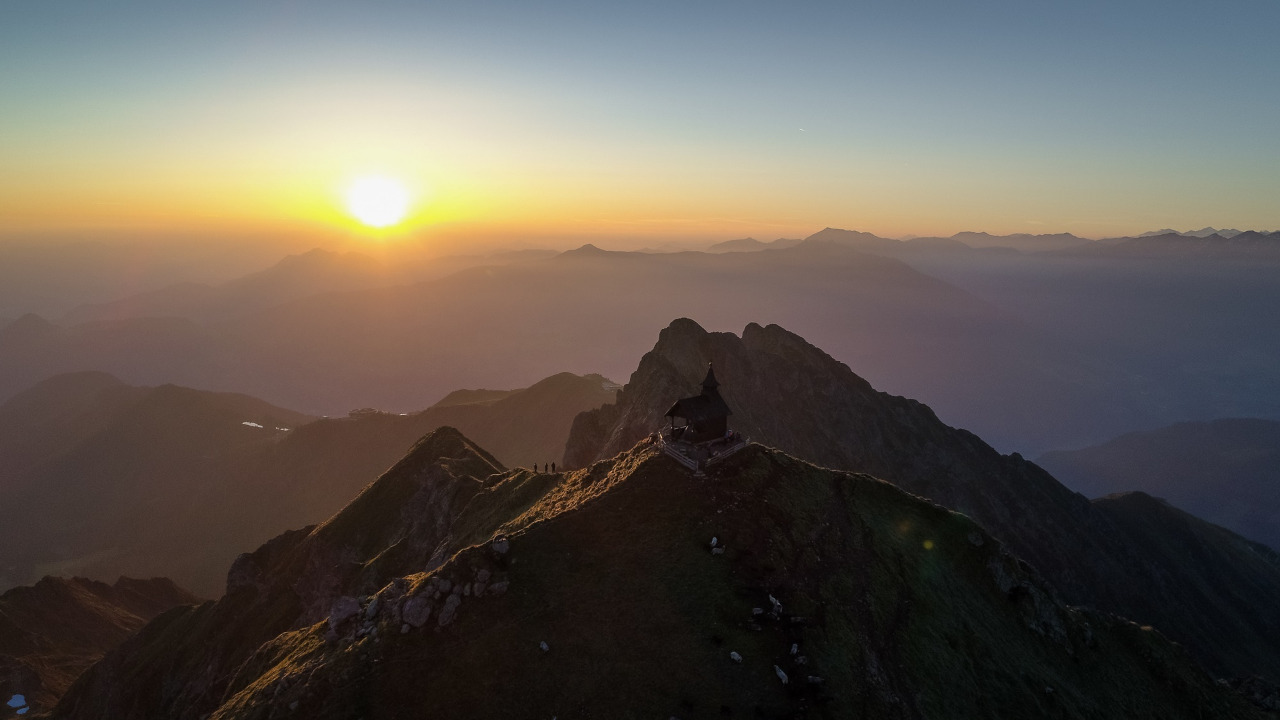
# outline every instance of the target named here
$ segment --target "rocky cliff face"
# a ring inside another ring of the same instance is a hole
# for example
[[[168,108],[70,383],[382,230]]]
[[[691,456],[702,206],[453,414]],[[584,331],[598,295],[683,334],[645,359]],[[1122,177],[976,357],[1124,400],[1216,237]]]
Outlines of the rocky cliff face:
[[[1264,717],[1239,695],[1214,682],[1161,633],[1100,613],[1066,607],[1038,575],[974,522],[873,478],[810,465],[754,444],[699,480],[646,444],[574,472],[551,475],[502,468],[457,432],[443,428],[424,439],[408,456],[326,524],[284,535],[236,562],[221,601],[162,615],[84,676],[53,713],[57,718],[155,718],[644,717],[1125,717],[1129,718]]]
[[[17,697],[22,701],[0,706],[0,718],[25,706],[38,713],[50,709],[78,675],[152,618],[177,605],[196,604],[200,600],[165,578],[145,580],[121,578],[113,585],[77,578],[46,577],[33,586],[13,588],[0,596],[0,704]]]
[[[748,325],[741,336],[707,332],[690,319],[680,319],[665,328],[613,405],[577,417],[566,450],[566,464],[579,467],[621,451],[660,426],[672,399],[687,395],[698,385],[708,362],[714,362],[722,394],[734,413],[729,424],[754,440],[824,466],[872,474],[975,519],[1043,573],[1073,603],[1093,606],[1153,625],[1186,644],[1214,671],[1229,675],[1280,675],[1280,568],[1272,555],[1257,555],[1246,542],[1229,534],[1213,537],[1219,563],[1185,562],[1178,537],[1165,534],[1143,544],[1135,541],[1132,528],[1060,484],[1046,472],[1017,455],[1002,456],[973,434],[944,425],[925,404],[879,392],[841,363],[779,326]]]

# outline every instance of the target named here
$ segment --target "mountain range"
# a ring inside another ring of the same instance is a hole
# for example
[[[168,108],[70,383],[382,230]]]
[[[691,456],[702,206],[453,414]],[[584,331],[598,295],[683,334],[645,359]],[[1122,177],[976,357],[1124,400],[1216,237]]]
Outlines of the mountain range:
[[[613,384],[600,376],[555,375],[522,390],[451,396],[439,406],[409,415],[360,410],[344,418],[318,419],[241,395],[214,393],[175,386],[132,387],[104,373],[89,372],[55,376],[0,404],[0,530],[0,578],[6,586],[29,583],[46,574],[78,574],[110,579],[120,574],[169,576],[209,597],[220,592],[226,565],[235,555],[288,528],[320,521],[342,508],[352,496],[405,453],[418,437],[442,424],[454,424],[485,440],[508,462],[521,465],[559,460],[575,414],[613,399]]]
[[[556,255],[532,252],[425,260],[410,252],[371,260],[368,254],[319,251],[291,257],[264,271],[195,289],[189,284],[97,302],[55,316],[23,315],[18,305],[0,313],[16,319],[0,329],[0,400],[60,371],[104,370],[134,385],[172,384],[244,393],[313,415],[338,415],[360,406],[407,413],[430,405],[458,387],[522,387],[560,371],[625,377],[652,337],[672,316],[690,316],[715,329],[740,328],[751,320],[784,324],[810,337],[883,389],[922,398],[950,423],[971,429],[1002,450],[1037,455],[1050,449],[1091,445],[1135,429],[1215,417],[1251,416],[1280,419],[1280,371],[1266,359],[1278,353],[1276,319],[1253,310],[1280,302],[1277,243],[1259,233],[1245,232],[1230,240],[1174,236],[1078,243],[1062,235],[1012,236],[1010,241],[978,233],[900,241],[829,227],[794,245],[751,252],[614,253],[589,247]],[[965,245],[978,244],[1035,244],[1036,251]]]
[[[1274,548],[1280,546],[1280,423],[1261,419],[1228,418],[1205,422],[1183,423],[1151,431],[1129,433],[1096,446],[1070,451],[1057,451],[1044,454],[1035,461],[1072,488],[1093,498],[1125,490],[1139,490],[1162,498],[1205,519]]]

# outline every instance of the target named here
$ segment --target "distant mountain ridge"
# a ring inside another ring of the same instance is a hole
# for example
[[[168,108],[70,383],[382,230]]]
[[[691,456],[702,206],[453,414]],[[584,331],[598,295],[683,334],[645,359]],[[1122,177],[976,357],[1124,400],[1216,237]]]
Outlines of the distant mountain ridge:
[[[1064,606],[1040,577],[973,522],[873,478],[819,468],[755,444],[701,481],[646,444],[577,472],[556,475],[504,470],[488,453],[447,427],[423,438],[400,462],[326,523],[287,533],[235,561],[223,599],[158,618],[81,677],[52,713],[54,718],[262,719],[287,715],[325,720],[427,716],[482,718],[527,717],[994,717],[1259,718],[1267,716],[1196,668],[1183,651],[1156,632],[1108,615]]]
[[[150,316],[57,325],[32,316],[0,330],[0,400],[56,372],[103,370],[138,385],[174,384],[246,393],[315,415],[336,415],[364,405],[402,412],[417,411],[460,387],[512,388],[564,370],[624,376],[671,317],[694,314],[710,328],[739,328],[756,319],[786,325],[852,364],[882,388],[927,399],[943,418],[977,431],[997,448],[1035,455],[1053,448],[1086,446],[1136,428],[1213,416],[1280,417],[1280,371],[1265,359],[1276,355],[1276,321],[1253,310],[1280,302],[1275,243],[1264,241],[1228,247],[1207,239],[1100,241],[1060,250],[974,249],[957,240],[924,238],[903,242],[830,228],[793,247],[756,252],[620,253],[597,249],[542,258],[468,258],[469,269],[429,281],[295,298],[221,320]]]
[[[1273,548],[1280,548],[1280,422],[1261,419],[1221,419],[1212,421],[1181,423],[1152,431],[1125,434],[1103,444],[1078,450],[1049,452],[1036,461],[1072,488],[1093,498],[1128,489],[1148,492],[1206,519]]]
[[[1216,229],[1212,227],[1206,227],[1199,230],[1181,232],[1179,231],[1167,228],[1159,230],[1145,232],[1136,237],[1146,237],[1166,235],[1180,235],[1186,237],[1196,237],[1205,238],[1216,235],[1226,238],[1230,238],[1240,234],[1242,231],[1235,229]]]
[[[984,232],[960,232],[948,237],[918,236],[903,240],[884,238],[871,233],[828,227],[801,240],[781,239],[766,243],[752,238],[737,239],[714,244],[708,248],[707,252],[749,252],[790,247],[803,242],[832,242],[870,252],[895,256],[905,253],[909,255],[925,251],[972,249],[1005,249],[1032,252],[1059,249],[1087,244],[1093,241],[1066,233],[1036,235],[1024,233],[994,235]]]

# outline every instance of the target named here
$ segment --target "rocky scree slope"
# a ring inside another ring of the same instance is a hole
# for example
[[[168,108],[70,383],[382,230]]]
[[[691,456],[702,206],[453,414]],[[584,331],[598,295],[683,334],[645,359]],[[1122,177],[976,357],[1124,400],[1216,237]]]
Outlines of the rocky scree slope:
[[[145,580],[120,578],[113,586],[85,579],[45,577],[33,586],[13,588],[0,596],[0,703],[20,694],[35,713],[50,709],[77,676],[151,619],[174,606],[198,604],[201,600],[164,578]],[[5,708],[0,708],[0,717],[5,717]]]
[[[974,434],[947,426],[923,403],[878,392],[844,365],[780,326],[747,325],[741,337],[728,333],[709,333],[692,320],[679,318],[663,330],[613,405],[582,414],[575,421],[565,453],[567,466],[581,467],[624,450],[665,422],[662,415],[674,400],[696,391],[710,361],[714,363],[721,393],[733,411],[729,425],[753,439],[819,465],[871,474],[975,519],[1033,565],[1074,604],[1087,605],[1153,625],[1190,648],[1214,672],[1230,676],[1280,676],[1280,566],[1274,554],[1256,552],[1253,544],[1228,533],[1203,535],[1215,547],[1207,556],[1185,551],[1182,535],[1156,533],[1142,543],[1132,536],[1133,524],[1117,520],[1109,504],[1093,504],[1017,454],[1002,456]],[[1214,562],[1197,561],[1212,555]]]
[[[1102,718],[1265,717],[1239,696],[1214,682],[1162,634],[1107,615],[1064,606],[1040,577],[972,521],[870,477],[820,468],[754,444],[701,480],[645,444],[584,469],[555,475],[506,470],[454,430],[441,429],[424,438],[408,456],[326,524],[282,535],[234,565],[222,600],[164,614],[81,678],[53,715],[60,718],[248,718],[553,717],[1025,717]]]

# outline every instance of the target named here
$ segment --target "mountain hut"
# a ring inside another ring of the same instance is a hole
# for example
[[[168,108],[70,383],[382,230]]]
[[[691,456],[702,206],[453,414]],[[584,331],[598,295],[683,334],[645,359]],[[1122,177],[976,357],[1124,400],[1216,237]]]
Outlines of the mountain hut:
[[[670,418],[671,438],[681,441],[695,443],[724,439],[728,432],[727,419],[732,413],[720,394],[712,365],[709,363],[706,377],[702,385],[702,391],[699,395],[678,400],[664,416]],[[683,421],[683,425],[676,425],[676,419]]]

